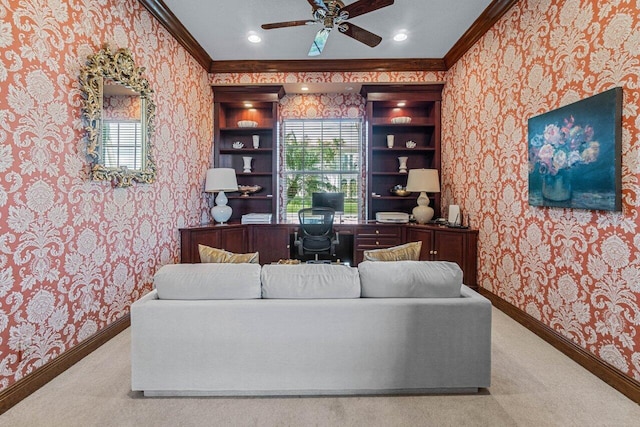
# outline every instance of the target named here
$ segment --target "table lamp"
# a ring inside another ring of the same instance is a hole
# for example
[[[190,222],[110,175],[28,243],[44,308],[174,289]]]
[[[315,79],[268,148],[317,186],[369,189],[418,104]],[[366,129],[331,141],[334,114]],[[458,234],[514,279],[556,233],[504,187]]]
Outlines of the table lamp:
[[[410,169],[408,175],[406,190],[412,192],[420,192],[417,202],[418,206],[414,207],[412,212],[416,220],[419,224],[425,224],[433,218],[434,214],[434,209],[429,206],[430,201],[426,193],[436,193],[440,192],[438,172],[436,169]]]
[[[215,199],[216,205],[211,209],[211,213],[215,221],[223,224],[231,218],[232,208],[227,205],[228,200],[225,194],[225,191],[238,191],[238,186],[236,178],[235,170],[231,168],[215,168],[207,170],[205,186],[205,192],[214,192],[218,191],[218,195]]]

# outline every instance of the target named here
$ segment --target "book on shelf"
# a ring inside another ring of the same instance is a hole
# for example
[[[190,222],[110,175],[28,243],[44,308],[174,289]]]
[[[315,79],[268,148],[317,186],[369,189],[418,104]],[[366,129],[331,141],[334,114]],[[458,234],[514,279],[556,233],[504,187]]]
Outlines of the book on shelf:
[[[272,215],[271,213],[250,213],[242,215],[241,220],[241,224],[254,224],[271,223]]]

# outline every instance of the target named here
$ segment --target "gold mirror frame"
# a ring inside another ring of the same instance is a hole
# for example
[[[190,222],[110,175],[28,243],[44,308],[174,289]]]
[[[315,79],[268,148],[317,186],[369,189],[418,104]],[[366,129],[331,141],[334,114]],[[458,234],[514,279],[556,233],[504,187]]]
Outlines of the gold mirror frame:
[[[86,65],[80,69],[80,86],[85,96],[82,113],[87,139],[87,154],[91,162],[90,176],[92,180],[110,181],[113,187],[127,187],[133,185],[133,182],[148,183],[154,182],[156,177],[156,167],[151,155],[151,138],[154,128],[155,111],[156,107],[151,97],[153,91],[149,86],[149,82],[143,77],[144,67],[136,67],[129,48],[121,48],[113,53],[106,44],[98,53],[88,56]],[[142,168],[138,170],[132,170],[125,166],[113,167],[106,167],[101,159],[103,108],[103,84],[106,79],[130,88],[139,94],[142,102],[141,115],[143,162]]]

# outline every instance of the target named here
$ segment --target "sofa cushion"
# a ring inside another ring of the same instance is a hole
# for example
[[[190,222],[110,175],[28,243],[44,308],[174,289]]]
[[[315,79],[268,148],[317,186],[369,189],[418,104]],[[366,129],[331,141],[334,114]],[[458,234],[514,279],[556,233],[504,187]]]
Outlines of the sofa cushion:
[[[413,261],[381,262],[362,261],[358,266],[362,290],[362,297],[399,298],[429,298],[456,297],[460,296],[463,275],[461,268],[455,263],[442,261]]]
[[[156,273],[153,280],[158,294],[158,299],[193,300],[220,299],[252,299],[261,298],[260,273],[260,264],[237,264],[205,263],[203,264],[172,264],[161,267]]]
[[[357,268],[344,265],[317,264],[283,265],[263,265],[261,274],[262,288],[262,298],[303,299],[315,299],[358,298],[360,294],[360,282]]]
[[[210,247],[200,244],[198,246],[201,263],[252,263],[259,264],[259,252],[252,253],[238,254],[224,250]]]
[[[416,241],[393,247],[383,249],[369,250],[364,251],[363,260],[376,261],[394,261],[409,260],[418,261],[420,256],[422,241]]]

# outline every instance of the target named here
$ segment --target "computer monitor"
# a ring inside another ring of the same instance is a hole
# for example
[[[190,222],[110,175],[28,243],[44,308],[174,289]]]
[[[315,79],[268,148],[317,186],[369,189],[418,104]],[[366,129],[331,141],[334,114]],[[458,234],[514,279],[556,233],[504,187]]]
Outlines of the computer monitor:
[[[312,207],[329,207],[334,209],[337,214],[344,214],[344,193],[340,192],[313,192],[312,195]]]

